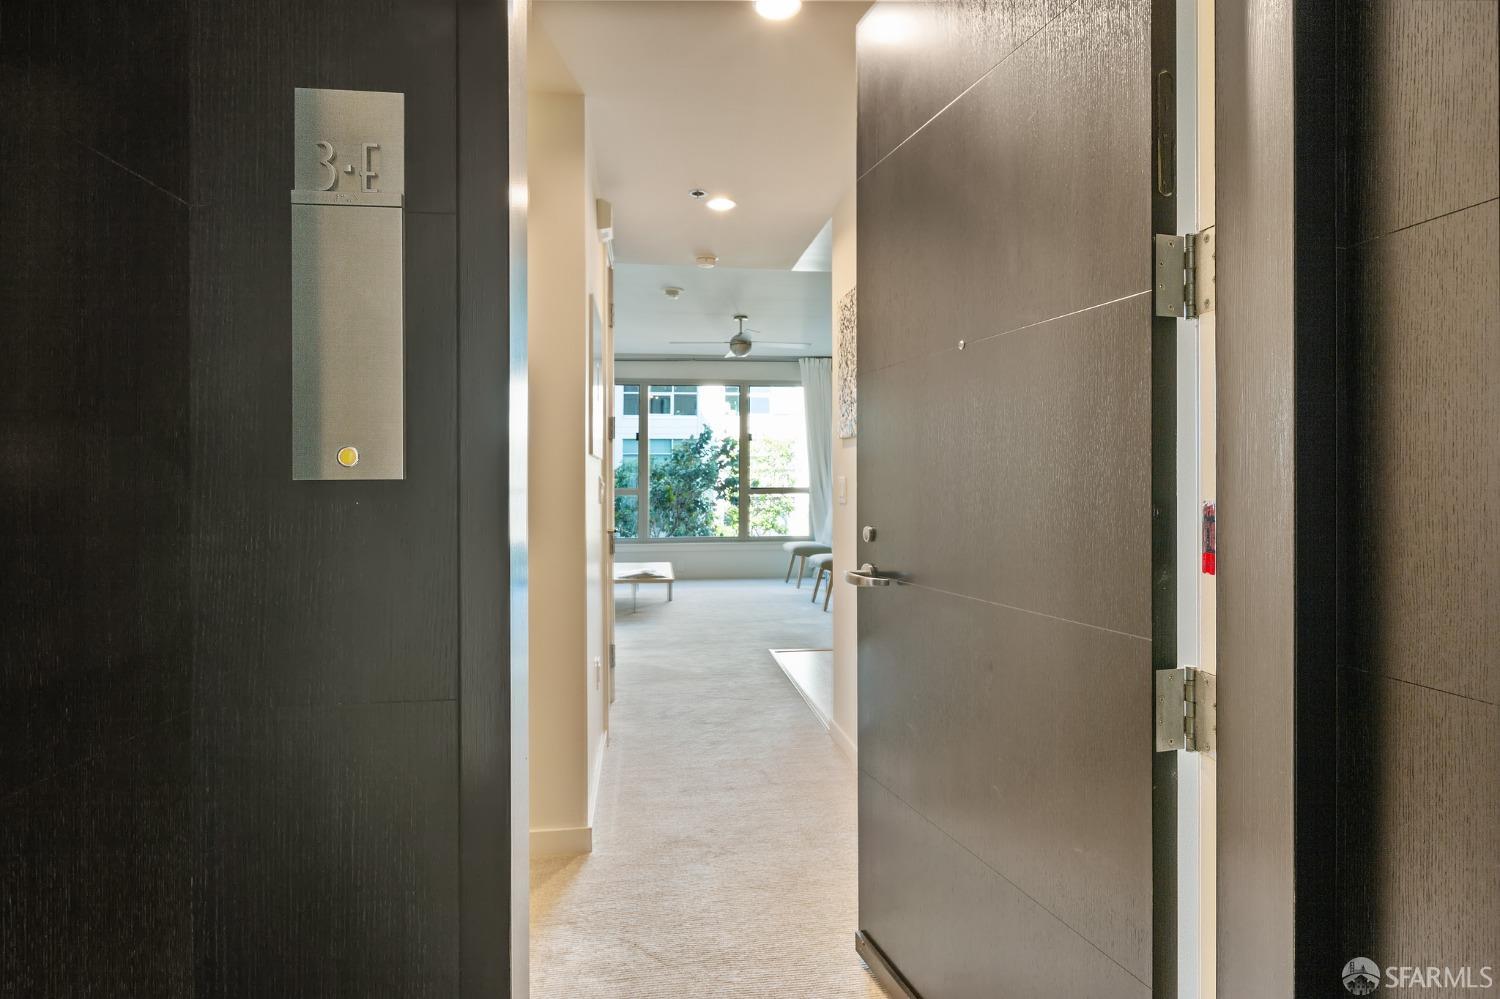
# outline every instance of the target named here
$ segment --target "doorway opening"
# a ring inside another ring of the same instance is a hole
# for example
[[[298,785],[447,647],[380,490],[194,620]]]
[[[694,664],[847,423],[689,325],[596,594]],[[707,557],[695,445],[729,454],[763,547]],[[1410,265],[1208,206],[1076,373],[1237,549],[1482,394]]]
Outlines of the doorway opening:
[[[531,995],[883,995],[852,945],[858,919],[854,589],[841,582],[854,554],[855,443],[852,407],[839,405],[840,374],[852,377],[855,210],[855,29],[869,3],[540,2],[531,4],[528,49],[528,267],[532,513],[530,643]]]

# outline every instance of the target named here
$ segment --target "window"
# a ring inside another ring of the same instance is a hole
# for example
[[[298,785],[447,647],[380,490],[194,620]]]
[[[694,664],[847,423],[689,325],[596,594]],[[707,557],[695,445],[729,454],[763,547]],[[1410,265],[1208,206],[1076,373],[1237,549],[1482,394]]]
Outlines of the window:
[[[809,473],[802,386],[751,386],[747,421],[750,439],[749,535],[757,537],[806,536],[810,534]]]
[[[665,538],[772,538],[809,536],[808,470],[803,390],[799,385],[727,384],[662,385],[636,381],[615,386],[615,523],[618,539]]]
[[[654,437],[649,440],[648,449],[652,468],[660,468],[664,462],[670,461],[675,448],[679,445],[687,442],[689,438],[660,438]]]
[[[613,443],[613,459],[615,486],[615,526],[617,539],[638,538],[638,503],[637,488],[639,477],[640,452],[639,427],[641,421],[639,404],[640,385],[616,385],[614,395],[615,439]]]
[[[692,416],[697,414],[698,396],[699,385],[652,385],[650,389],[649,404],[651,414],[683,416]],[[640,386],[635,386],[638,392]]]

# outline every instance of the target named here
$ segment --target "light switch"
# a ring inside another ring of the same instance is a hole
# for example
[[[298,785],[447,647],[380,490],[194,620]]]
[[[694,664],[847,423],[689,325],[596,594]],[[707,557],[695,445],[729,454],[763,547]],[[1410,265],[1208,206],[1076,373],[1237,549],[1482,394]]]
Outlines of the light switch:
[[[837,478],[837,498],[840,505],[847,505],[847,477],[840,474]]]

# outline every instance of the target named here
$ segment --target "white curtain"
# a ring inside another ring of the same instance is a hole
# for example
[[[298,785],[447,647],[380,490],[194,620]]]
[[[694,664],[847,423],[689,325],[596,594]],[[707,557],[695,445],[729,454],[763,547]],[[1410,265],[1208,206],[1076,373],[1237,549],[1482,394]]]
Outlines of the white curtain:
[[[809,465],[810,509],[813,538],[820,543],[831,545],[832,487],[831,448],[832,426],[832,358],[804,358],[799,359],[801,381],[804,389]]]

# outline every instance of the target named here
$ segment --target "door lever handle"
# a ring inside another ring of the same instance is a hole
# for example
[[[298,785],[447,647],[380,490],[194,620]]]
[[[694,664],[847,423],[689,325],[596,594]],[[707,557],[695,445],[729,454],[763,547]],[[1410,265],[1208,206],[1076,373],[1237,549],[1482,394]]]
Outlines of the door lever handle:
[[[889,586],[895,581],[893,577],[881,575],[876,567],[869,563],[864,563],[859,570],[846,570],[844,575],[846,582],[857,587],[866,587]]]

